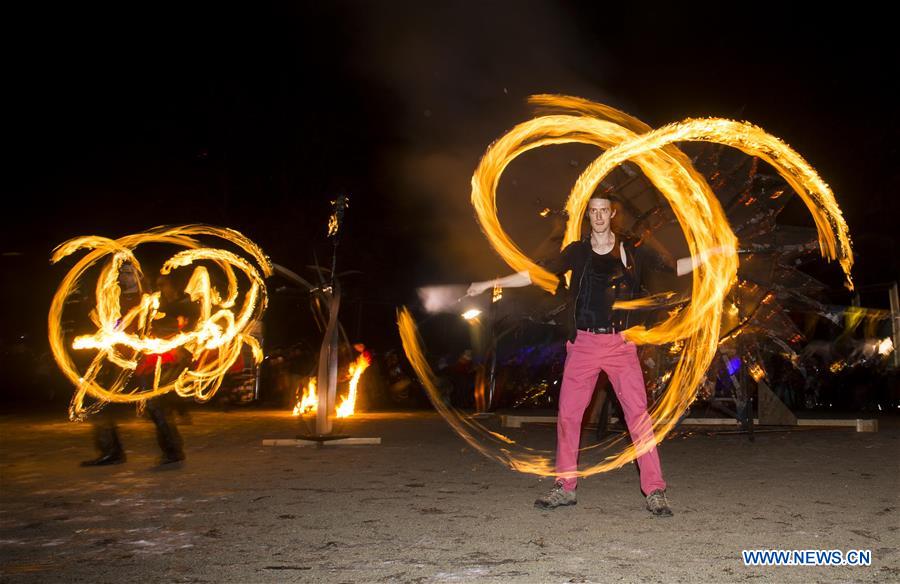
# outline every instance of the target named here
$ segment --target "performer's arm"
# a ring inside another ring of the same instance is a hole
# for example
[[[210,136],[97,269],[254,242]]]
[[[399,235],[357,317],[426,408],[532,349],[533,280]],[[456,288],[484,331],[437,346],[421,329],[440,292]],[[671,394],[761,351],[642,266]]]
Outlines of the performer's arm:
[[[673,273],[678,276],[682,276],[690,273],[699,266],[706,263],[710,257],[719,254],[732,254],[736,252],[732,249],[729,249],[723,246],[702,250],[697,256],[690,256],[677,259],[673,266],[671,259],[666,259],[658,252],[647,245],[643,245],[635,248],[635,253],[638,255],[643,266],[652,270],[668,273]]]
[[[730,255],[735,253],[735,250],[722,246],[714,248],[702,250],[698,256],[692,256],[678,259],[676,263],[676,275],[681,276],[690,273],[699,266],[707,262],[711,256],[722,254],[726,254]]]
[[[524,287],[532,284],[532,280],[530,274],[527,269],[505,277],[492,280],[471,283],[466,295],[473,296],[480,294],[486,290],[498,286],[502,288],[509,288]],[[575,244],[573,243],[565,247],[560,253],[556,255],[548,261],[544,262],[544,267],[561,278],[563,273],[572,269],[572,262],[573,252]]]
[[[473,282],[468,289],[467,295],[474,296],[482,293],[486,290],[496,287],[507,288],[525,287],[532,283],[530,273],[526,270],[519,272],[504,277],[486,281]]]

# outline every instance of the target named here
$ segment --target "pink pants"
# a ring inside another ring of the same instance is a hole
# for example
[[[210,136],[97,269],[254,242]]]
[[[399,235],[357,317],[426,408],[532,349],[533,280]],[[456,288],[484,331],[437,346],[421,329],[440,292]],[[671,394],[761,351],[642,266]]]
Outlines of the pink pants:
[[[575,343],[567,343],[567,354],[560,396],[557,427],[558,439],[556,469],[565,490],[570,491],[576,488],[578,478],[566,475],[576,471],[582,421],[585,411],[591,400],[600,371],[606,372],[624,413],[624,418],[633,442],[638,445],[652,439],[651,421],[647,411],[646,391],[635,344],[625,342],[619,334],[594,334],[578,330]],[[662,475],[658,453],[655,446],[637,459],[640,473],[641,490],[646,494],[667,487]]]

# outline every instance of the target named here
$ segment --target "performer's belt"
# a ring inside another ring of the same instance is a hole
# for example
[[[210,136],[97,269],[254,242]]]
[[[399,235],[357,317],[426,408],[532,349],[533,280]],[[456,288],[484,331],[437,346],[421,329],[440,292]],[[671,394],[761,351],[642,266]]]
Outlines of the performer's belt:
[[[613,327],[595,327],[593,328],[579,328],[578,330],[590,333],[597,334],[614,334],[618,331]]]

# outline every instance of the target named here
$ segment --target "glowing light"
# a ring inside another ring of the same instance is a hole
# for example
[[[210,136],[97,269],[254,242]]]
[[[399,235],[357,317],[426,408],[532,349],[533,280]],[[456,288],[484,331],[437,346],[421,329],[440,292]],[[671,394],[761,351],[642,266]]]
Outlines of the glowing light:
[[[563,246],[580,239],[582,220],[589,200],[603,179],[617,166],[627,161],[636,164],[669,202],[685,236],[692,257],[709,256],[693,271],[691,302],[651,329],[637,326],[622,332],[626,339],[641,344],[685,343],[667,390],[651,411],[656,443],[671,430],[695,398],[698,389],[717,350],[724,300],[737,274],[736,239],[715,194],[684,153],[673,144],[682,141],[704,141],[730,146],[770,163],[804,201],[817,227],[820,251],[827,260],[838,260],[845,274],[847,286],[852,289],[850,271],[853,261],[848,230],[831,190],[802,157],[784,143],[751,124],[719,119],[691,119],[654,130],[639,120],[610,107],[574,97],[542,95],[533,97],[530,102],[551,112],[518,125],[488,147],[472,178],[472,203],[481,227],[492,247],[516,273],[527,269],[534,284],[552,293],[558,285],[557,277],[530,259],[503,230],[498,217],[496,193],[503,170],[519,155],[537,147],[575,142],[591,144],[605,150],[578,178],[566,204],[568,222]],[[528,451],[518,453],[476,424],[432,400],[438,410],[467,442],[484,454],[523,472],[545,475],[555,474],[547,457]],[[422,353],[414,323],[408,313],[402,310],[398,321],[405,350],[428,393],[432,396],[433,376]],[[645,441],[576,474],[585,476],[626,465],[653,446]],[[633,309],[647,301],[617,302],[614,309]],[[711,249],[726,250],[711,255]]]
[[[765,372],[759,364],[754,362],[749,365],[748,370],[750,374],[754,381],[758,382],[765,377]]]
[[[551,212],[550,208],[546,207],[540,211],[539,214],[542,217],[547,217],[550,213]]]
[[[255,244],[237,231],[203,225],[189,225],[169,228],[163,227],[113,240],[96,236],[79,237],[63,243],[54,250],[51,261],[55,263],[81,249],[90,250],[65,276],[52,301],[48,321],[49,340],[53,356],[64,374],[77,388],[70,406],[70,417],[77,420],[111,402],[140,402],[173,391],[182,396],[204,401],[212,397],[220,386],[224,376],[241,355],[242,348],[248,345],[256,362],[261,362],[263,354],[259,343],[249,332],[262,315],[266,305],[266,291],[262,276],[252,262],[230,251],[202,246],[197,237],[211,237],[223,240],[243,250],[268,277],[273,272],[270,262]],[[226,284],[225,295],[214,286],[207,265],[195,265],[184,291],[197,306],[200,315],[192,330],[182,330],[168,337],[154,335],[154,323],[165,316],[160,311],[160,292],[141,291],[139,278],[143,273],[134,249],[145,243],[167,244],[186,248],[167,259],[160,271],[163,276],[202,261],[219,268]],[[104,261],[94,287],[95,305],[90,317],[97,330],[92,334],[76,336],[70,348],[77,351],[96,351],[88,366],[76,366],[66,341],[62,321],[66,300],[80,288],[89,288],[83,279],[91,268]],[[169,382],[161,383],[161,363],[176,350],[185,350],[193,358]],[[119,273],[124,276],[133,273],[140,296],[123,315]],[[154,364],[152,388],[141,388],[129,383],[141,361]],[[240,290],[235,272],[241,272],[249,284],[239,305]],[[98,401],[88,407],[83,404],[86,394]]]
[[[370,361],[365,354],[361,354],[354,363],[350,364],[349,373],[351,377],[349,384],[349,392],[338,407],[336,411],[336,417],[341,418],[352,416],[354,412],[355,405],[357,398],[357,388],[361,375],[370,366]]]
[[[741,358],[736,356],[726,361],[726,368],[728,375],[734,375],[740,370],[741,366]]]
[[[304,390],[301,397],[294,407],[292,414],[294,416],[298,416],[310,413],[315,413],[318,405],[317,389],[317,382],[316,377],[310,377],[307,386]]]
[[[329,217],[328,226],[328,237],[332,237],[338,234],[343,218],[346,209],[349,208],[349,197],[345,195],[340,195],[334,200],[330,201],[335,210]]]
[[[492,303],[495,303],[502,299],[502,287],[495,285],[492,292]]]
[[[879,342],[876,346],[877,351],[879,355],[885,356],[890,354],[894,350],[894,346],[892,338],[888,337]]]
[[[466,311],[461,315],[464,319],[469,320],[475,319],[477,317],[483,312],[478,309],[471,309]]]
[[[338,219],[336,214],[329,215],[328,228],[328,236],[330,237],[336,235],[339,229],[339,224]]]
[[[417,291],[419,297],[425,310],[430,313],[453,311],[454,312],[460,308],[459,304],[463,299],[467,297],[467,287],[456,285],[443,285],[441,286],[431,286],[419,288]]]

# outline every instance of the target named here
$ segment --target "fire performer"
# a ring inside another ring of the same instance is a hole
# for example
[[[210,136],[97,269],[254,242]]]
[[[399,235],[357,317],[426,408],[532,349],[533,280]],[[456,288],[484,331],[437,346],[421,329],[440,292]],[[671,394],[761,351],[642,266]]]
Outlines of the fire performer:
[[[196,307],[184,293],[180,293],[171,280],[165,276],[160,276],[157,281],[161,302],[160,307],[165,316],[152,324],[154,332],[160,336],[173,335],[195,323],[197,315]],[[172,418],[170,405],[166,399],[174,397],[165,395],[146,400],[146,411],[155,425],[157,441],[162,452],[159,462],[161,466],[185,460],[182,439]],[[120,464],[127,460],[119,435],[115,415],[107,408],[99,414],[99,419],[94,419],[94,439],[96,448],[101,452],[98,458],[82,462],[81,466],[102,466]],[[150,354],[140,360],[134,374],[142,390],[152,389],[156,369],[158,365],[165,376],[178,375],[191,358],[184,348],[179,347],[162,354]]]
[[[653,442],[652,423],[647,411],[647,397],[636,345],[625,340],[620,332],[628,328],[629,311],[612,310],[614,301],[635,299],[641,294],[642,272],[646,267],[686,275],[696,267],[692,257],[679,259],[674,268],[654,252],[616,235],[611,229],[611,221],[616,213],[608,197],[597,195],[589,201],[587,215],[590,225],[590,235],[565,247],[547,268],[560,276],[560,293],[565,281],[562,275],[571,269],[572,275],[564,321],[567,332],[567,355],[560,394],[557,433],[556,482],[548,494],[536,500],[535,508],[548,509],[576,504],[577,466],[582,420],[601,370],[606,372],[622,407],[626,424],[635,446],[644,452],[637,460],[642,491],[646,497],[646,507],[654,516],[665,517],[673,516],[666,495],[666,488],[656,447],[641,446]],[[532,284],[529,273],[525,271],[499,279],[472,283],[468,295],[476,295],[494,287],[520,287]],[[714,250],[701,255],[699,262],[705,261]]]

